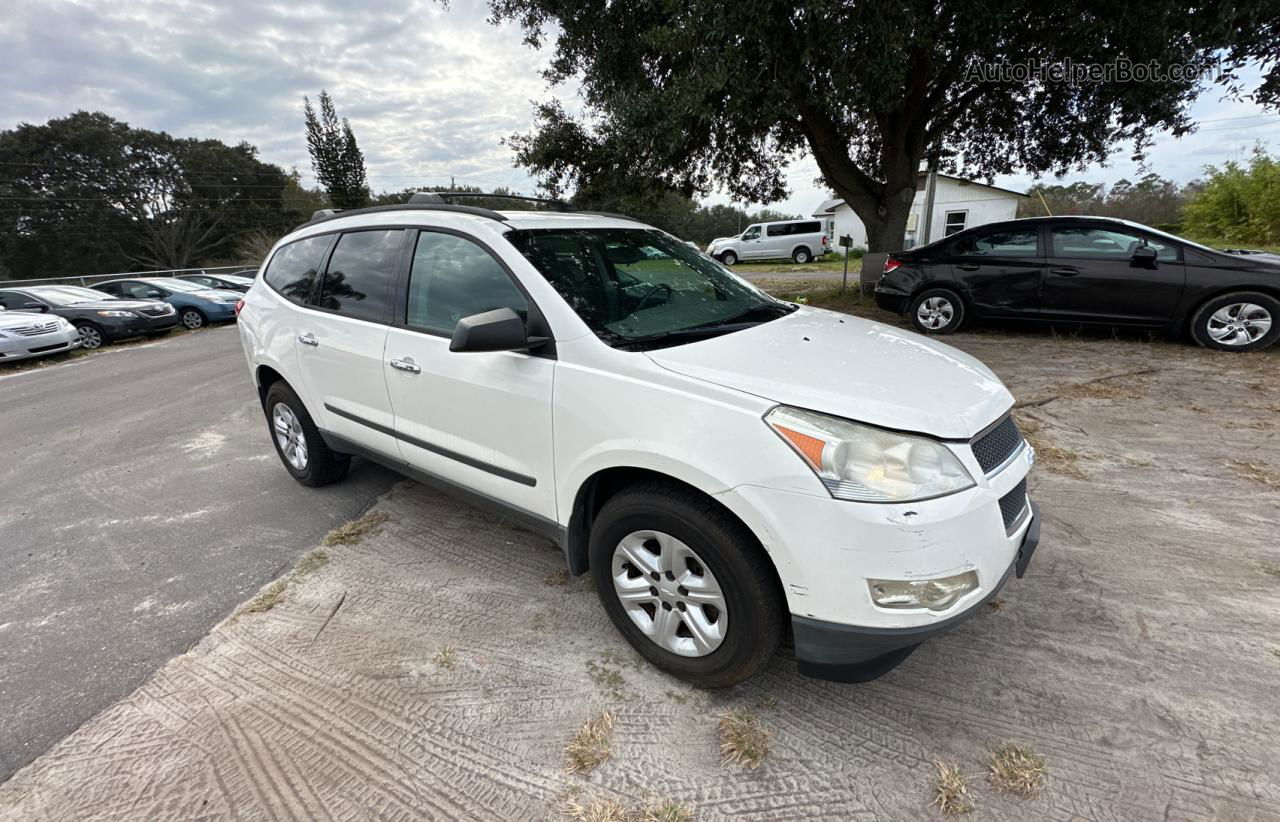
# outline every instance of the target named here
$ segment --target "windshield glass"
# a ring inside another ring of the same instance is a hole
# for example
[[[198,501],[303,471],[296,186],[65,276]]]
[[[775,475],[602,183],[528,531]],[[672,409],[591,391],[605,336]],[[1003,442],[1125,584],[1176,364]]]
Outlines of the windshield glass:
[[[172,279],[147,279],[142,282],[172,291],[183,291],[187,292],[206,291],[211,289],[207,286],[193,283],[182,280]]]
[[[253,279],[248,277],[232,274],[225,274],[223,275],[218,275],[218,279],[234,284],[243,285],[252,285]]]
[[[33,296],[45,302],[55,306],[67,306],[92,300],[101,299],[102,295],[95,297],[87,297],[56,287],[36,287],[26,290]]]
[[[789,313],[794,307],[775,300],[690,247],[655,229],[528,229],[509,232],[506,238],[530,261],[597,335],[614,346],[646,342],[662,338],[674,343],[733,331]]]
[[[117,298],[91,288],[76,286],[59,285],[61,286],[55,286],[39,287],[43,290],[54,290],[77,298],[81,301],[94,301],[113,300]]]

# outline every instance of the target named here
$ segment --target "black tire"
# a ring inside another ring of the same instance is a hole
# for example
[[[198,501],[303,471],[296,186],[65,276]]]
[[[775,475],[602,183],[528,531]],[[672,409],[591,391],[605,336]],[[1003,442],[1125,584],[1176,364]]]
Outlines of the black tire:
[[[301,484],[312,487],[320,487],[341,479],[349,470],[350,456],[332,451],[326,444],[301,400],[284,381],[276,381],[267,391],[264,407],[270,438],[286,470]],[[290,463],[277,437],[273,419],[273,412],[277,405],[285,405],[298,421],[305,443],[307,455],[305,466],[299,468]]]
[[[188,307],[183,309],[179,313],[179,321],[182,326],[189,330],[194,330],[208,326],[208,321],[204,314],[200,310]]]
[[[650,663],[674,676],[703,688],[728,687],[744,681],[766,665],[777,651],[783,631],[785,607],[774,569],[753,535],[737,520],[713,502],[676,485],[653,482],[626,489],[610,499],[596,517],[591,530],[589,550],[593,577],[603,606],[618,630]],[[715,578],[723,594],[727,628],[718,648],[703,656],[683,656],[665,648],[648,638],[628,615],[615,590],[612,575],[614,551],[626,536],[647,529],[671,535],[693,549]]]
[[[81,347],[88,350],[95,350],[108,344],[109,340],[104,330],[96,324],[91,322],[80,322],[75,324],[80,333]]]
[[[738,258],[735,252],[731,251],[726,251],[721,255],[720,260],[725,266],[731,267],[738,262]]]
[[[801,247],[794,250],[792,256],[793,262],[797,264],[805,264],[812,261],[813,258],[811,253],[806,247]]]
[[[964,322],[966,311],[963,299],[954,291],[944,288],[932,288],[920,293],[910,302],[907,312],[907,316],[915,329],[921,333],[932,335],[943,335],[955,332]],[[929,316],[922,317],[922,313]]]
[[[1280,336],[1280,300],[1266,293],[1241,291],[1220,295],[1207,301],[1194,313],[1190,323],[1190,335],[1199,345],[1216,350],[1244,353],[1264,349],[1275,343]],[[1226,329],[1221,322],[1222,316],[1214,317],[1221,310],[1229,308],[1249,304],[1257,309],[1246,316],[1233,317],[1240,330],[1227,339],[1238,339],[1240,333],[1247,334],[1249,329],[1258,327],[1251,322],[1265,318],[1270,321],[1270,329],[1250,342],[1235,344],[1215,338],[1215,334],[1221,336]]]

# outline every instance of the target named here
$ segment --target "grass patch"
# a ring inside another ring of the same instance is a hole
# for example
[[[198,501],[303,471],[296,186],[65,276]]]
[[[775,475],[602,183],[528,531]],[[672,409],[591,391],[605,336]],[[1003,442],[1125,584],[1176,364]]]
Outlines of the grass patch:
[[[598,717],[586,721],[578,732],[570,741],[565,749],[568,761],[568,770],[575,773],[588,773],[609,758],[614,721],[614,715],[607,711]]]
[[[286,580],[281,579],[274,582],[241,609],[240,614],[255,613],[262,613],[270,610],[283,601],[287,584]]]
[[[545,575],[543,580],[546,585],[554,587],[564,587],[568,585],[571,579],[567,569],[560,568]]]
[[[944,815],[955,815],[967,813],[973,810],[973,801],[968,791],[965,778],[956,765],[937,761],[938,774],[934,783],[935,796],[932,805],[936,805]]]
[[[621,697],[626,683],[620,671],[603,664],[599,664],[589,659],[586,663],[588,674],[596,685],[606,690],[615,697]]]
[[[1280,489],[1280,473],[1260,465],[1235,459],[1227,460],[1227,465],[1239,476],[1272,489]]]
[[[623,805],[612,799],[597,799],[582,801],[575,797],[565,800],[561,812],[568,818],[582,822],[628,822],[629,816],[627,810]]]
[[[447,670],[453,670],[457,662],[457,656],[455,647],[451,645],[446,645],[434,655],[433,660],[436,665]]]
[[[1024,437],[1035,450],[1036,464],[1054,472],[1076,479],[1087,479],[1087,475],[1078,466],[1079,454],[1056,445],[1045,437],[1040,421],[1018,413],[1015,420]]]
[[[692,822],[694,815],[692,809],[672,801],[665,801],[642,809],[635,817],[638,822]]]
[[[323,540],[323,545],[330,547],[356,545],[363,541],[366,537],[376,534],[388,518],[384,512],[370,512],[354,520],[349,521],[329,532]]]
[[[1027,747],[1011,742],[1004,742],[990,755],[988,779],[995,788],[1025,798],[1037,796],[1043,788],[1046,772],[1045,759]]]
[[[736,708],[719,715],[719,733],[720,749],[724,763],[740,765],[748,769],[757,769],[768,754],[770,733],[765,729],[757,716],[742,708]]]
[[[1280,567],[1270,562],[1263,562],[1261,565],[1263,572],[1273,577],[1280,578]]]
[[[295,579],[306,575],[318,570],[328,564],[329,560],[328,552],[321,548],[317,548],[305,555],[295,567],[291,575]]]

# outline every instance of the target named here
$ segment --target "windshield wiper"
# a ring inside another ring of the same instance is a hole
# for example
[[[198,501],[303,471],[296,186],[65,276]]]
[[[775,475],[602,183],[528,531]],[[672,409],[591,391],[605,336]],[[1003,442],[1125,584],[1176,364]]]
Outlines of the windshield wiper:
[[[669,340],[677,340],[704,337],[716,336],[732,330],[716,325],[714,326],[696,326],[691,328],[668,331],[632,338],[620,337],[620,341],[612,344],[614,348],[628,348],[633,346]]]
[[[779,303],[765,304],[753,306],[741,312],[694,328],[717,328],[735,323],[744,322],[765,312],[771,315],[766,319],[774,319],[791,313],[798,308],[794,305]]]

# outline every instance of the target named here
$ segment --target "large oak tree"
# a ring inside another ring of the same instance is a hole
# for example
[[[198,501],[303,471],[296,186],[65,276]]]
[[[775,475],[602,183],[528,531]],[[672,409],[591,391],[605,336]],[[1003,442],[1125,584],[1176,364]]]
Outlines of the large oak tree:
[[[1276,67],[1279,6],[1272,0],[1124,0],[1034,2],[1030,0],[910,0],[906,2],[818,0],[800,3],[771,0],[490,0],[495,21],[517,21],[530,45],[554,44],[549,82],[580,81],[582,110],[571,111],[554,101],[537,106],[535,131],[512,138],[518,162],[534,171],[552,192],[605,185],[621,191],[669,190],[692,194],[723,187],[740,199],[772,203],[786,194],[785,163],[807,151],[815,158],[823,181],[851,206],[866,225],[871,251],[900,249],[921,164],[981,179],[1018,170],[1059,173],[1104,159],[1127,141],[1140,153],[1155,130],[1189,131],[1188,105],[1207,87],[1242,93],[1231,69],[1258,60],[1270,71],[1257,95],[1273,105],[1280,94]],[[1075,81],[1036,78],[1037,67],[1114,73]],[[1201,73],[1226,68],[1215,77]]]

